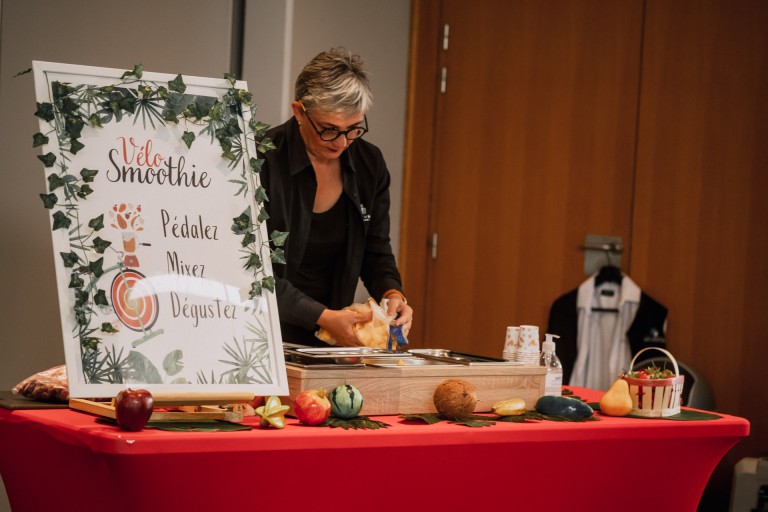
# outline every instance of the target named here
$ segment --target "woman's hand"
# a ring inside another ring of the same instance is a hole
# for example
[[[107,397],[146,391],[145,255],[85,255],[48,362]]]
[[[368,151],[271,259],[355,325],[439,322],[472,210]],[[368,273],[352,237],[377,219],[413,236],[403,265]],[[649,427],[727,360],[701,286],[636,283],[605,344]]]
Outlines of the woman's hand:
[[[407,337],[412,325],[413,317],[413,309],[397,294],[394,293],[387,296],[387,315],[391,317],[396,316],[394,323],[394,325],[403,325],[403,335]]]
[[[372,311],[365,314],[349,310],[337,310],[325,309],[321,314],[317,322],[317,324],[328,332],[337,342],[337,346],[362,346],[362,344],[357,338],[353,328],[356,323],[364,323],[372,320]]]

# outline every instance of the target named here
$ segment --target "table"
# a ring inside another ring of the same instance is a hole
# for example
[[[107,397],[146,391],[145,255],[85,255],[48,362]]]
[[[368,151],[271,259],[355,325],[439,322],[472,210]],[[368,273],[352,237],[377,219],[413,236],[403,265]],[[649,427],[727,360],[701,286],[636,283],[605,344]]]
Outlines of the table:
[[[0,469],[13,511],[67,510],[65,503],[75,502],[79,511],[223,510],[341,510],[349,507],[361,510],[526,510],[648,510],[648,502],[663,504],[662,510],[694,511],[714,466],[735,443],[750,433],[747,420],[725,415],[719,420],[690,422],[605,417],[585,423],[542,422],[534,424],[498,423],[491,427],[473,428],[445,423],[430,425],[406,422],[397,416],[377,417],[392,426],[381,430],[348,430],[302,426],[290,418],[286,429],[231,432],[175,432],[148,430],[130,434],[96,421],[95,417],[72,410],[0,410]],[[597,400],[601,393],[573,387],[575,392],[589,401]]]

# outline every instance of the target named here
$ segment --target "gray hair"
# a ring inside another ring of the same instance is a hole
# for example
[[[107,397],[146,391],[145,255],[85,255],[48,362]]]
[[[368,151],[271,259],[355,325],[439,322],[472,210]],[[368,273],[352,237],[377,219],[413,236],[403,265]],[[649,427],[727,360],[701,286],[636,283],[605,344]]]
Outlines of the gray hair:
[[[372,95],[367,71],[364,66],[364,60],[358,55],[353,54],[344,48],[333,48],[316,56],[300,71],[295,86],[295,100],[301,102],[309,110],[313,109],[328,113],[347,115],[352,115],[360,112],[365,113],[369,110],[372,104]]]

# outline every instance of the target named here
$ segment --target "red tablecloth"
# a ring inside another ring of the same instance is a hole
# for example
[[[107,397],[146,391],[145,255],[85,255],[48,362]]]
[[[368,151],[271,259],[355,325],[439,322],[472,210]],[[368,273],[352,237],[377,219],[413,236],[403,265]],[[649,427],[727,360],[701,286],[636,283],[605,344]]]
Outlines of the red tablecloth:
[[[147,430],[136,433],[122,432],[84,413],[67,410],[0,410],[0,471],[14,512],[72,510],[75,502],[79,511],[224,510],[336,510],[350,508],[365,510],[568,510],[658,510],[695,511],[710,474],[727,450],[750,432],[747,420],[727,415],[718,420],[690,422],[602,417],[597,421],[578,423],[541,422],[534,424],[498,423],[491,427],[473,428],[445,423],[432,425],[407,423],[397,416],[378,417],[392,426],[381,430],[348,430],[302,426],[290,419],[285,429],[203,433]],[[575,393],[594,401],[600,394],[576,388]]]

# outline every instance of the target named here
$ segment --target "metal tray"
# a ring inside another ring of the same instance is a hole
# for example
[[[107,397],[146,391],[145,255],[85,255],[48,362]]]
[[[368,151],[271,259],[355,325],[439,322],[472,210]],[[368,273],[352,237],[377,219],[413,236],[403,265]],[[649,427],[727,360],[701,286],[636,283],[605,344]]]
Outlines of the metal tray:
[[[481,365],[523,366],[523,362],[509,361],[504,359],[463,353],[452,351],[445,349],[411,349],[407,352],[422,358],[435,360],[470,366]]]
[[[327,364],[343,365],[347,366],[352,365],[358,365],[363,366],[362,358],[395,357],[408,358],[413,357],[410,353],[369,347],[303,347],[301,348],[284,348],[284,353],[287,361],[310,365],[314,361],[321,362]]]
[[[411,357],[388,357],[366,358],[362,358],[361,362],[369,366],[393,368],[404,367],[440,365],[445,366],[461,366],[461,364],[456,362],[410,356]]]

